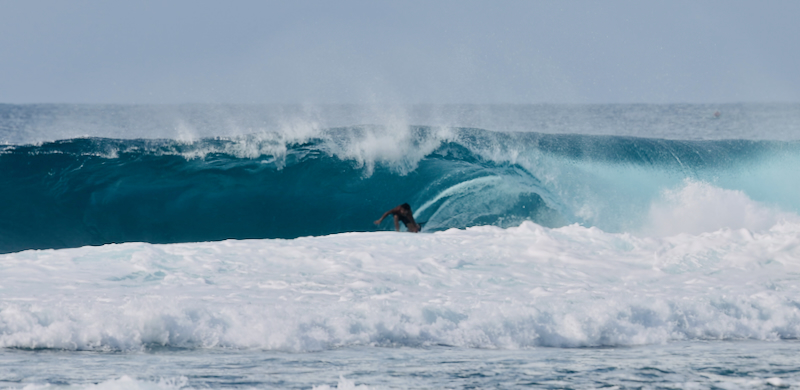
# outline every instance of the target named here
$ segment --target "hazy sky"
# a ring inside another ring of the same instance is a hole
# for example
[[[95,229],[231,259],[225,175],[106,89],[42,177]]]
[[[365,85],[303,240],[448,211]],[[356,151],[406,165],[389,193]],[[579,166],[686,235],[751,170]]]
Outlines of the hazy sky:
[[[659,103],[800,102],[800,1],[466,1],[77,1],[0,0],[0,103],[409,103]]]

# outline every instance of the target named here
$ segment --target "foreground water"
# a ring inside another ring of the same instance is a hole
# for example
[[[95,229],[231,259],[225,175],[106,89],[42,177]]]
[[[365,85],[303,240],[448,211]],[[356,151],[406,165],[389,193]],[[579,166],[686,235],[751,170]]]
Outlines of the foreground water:
[[[769,388],[798,386],[797,340],[800,336],[800,189],[800,105],[654,106],[579,106],[415,107],[410,122],[345,106],[320,116],[305,110],[250,107],[0,106],[0,269],[0,386],[15,388],[516,388]],[[371,224],[386,209],[407,201],[424,224],[423,234],[399,234]]]
[[[264,351],[194,350],[162,350],[128,354],[100,354],[93,352],[39,352],[6,350],[0,353],[0,386],[35,389],[47,383],[50,388],[130,389],[251,388],[301,389],[377,389],[516,388],[583,389],[587,388],[704,389],[759,389],[792,388],[800,385],[800,356],[797,342],[683,342],[671,344],[629,348],[573,349],[536,348],[523,350],[480,350],[440,347],[422,348],[353,348],[296,354]]]

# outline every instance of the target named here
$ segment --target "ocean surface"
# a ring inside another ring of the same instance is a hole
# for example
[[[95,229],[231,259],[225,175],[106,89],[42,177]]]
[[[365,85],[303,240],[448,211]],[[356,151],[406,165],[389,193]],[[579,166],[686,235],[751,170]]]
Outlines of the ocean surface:
[[[0,362],[0,388],[188,389],[194,388],[384,389],[433,388],[800,388],[800,112],[800,104],[727,104],[723,105],[267,106],[189,105],[178,106],[0,105]],[[407,201],[424,228],[420,234],[394,232],[391,221],[373,225],[385,210]]]

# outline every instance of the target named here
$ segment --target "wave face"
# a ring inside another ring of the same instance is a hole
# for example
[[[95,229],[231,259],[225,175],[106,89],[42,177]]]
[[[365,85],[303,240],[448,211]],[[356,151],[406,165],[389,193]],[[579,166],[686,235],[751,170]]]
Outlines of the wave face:
[[[624,231],[668,234],[712,230],[724,227],[769,228],[785,214],[800,211],[800,180],[792,168],[800,165],[800,146],[797,142],[729,140],[689,141],[607,136],[495,132],[465,128],[406,127],[399,129],[365,126],[328,129],[299,137],[274,132],[227,138],[207,138],[194,141],[90,138],[79,138],[32,145],[6,146],[0,150],[0,224],[0,252],[127,242],[169,243],[252,238],[291,238],[376,230],[372,222],[394,205],[409,202],[426,232],[482,225],[515,226],[527,220],[550,228],[578,223],[612,232]],[[704,215],[692,212],[692,206],[702,211],[719,196],[711,187],[733,192],[721,212]],[[675,194],[690,184],[697,189],[691,199],[677,199]],[[762,211],[747,211],[742,202],[752,201],[765,205]],[[390,221],[379,228],[391,229]],[[671,215],[681,209],[686,215]]]

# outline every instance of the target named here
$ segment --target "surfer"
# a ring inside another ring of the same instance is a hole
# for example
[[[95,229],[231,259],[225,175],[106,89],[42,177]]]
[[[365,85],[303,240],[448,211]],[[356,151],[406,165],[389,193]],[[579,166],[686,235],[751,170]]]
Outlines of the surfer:
[[[409,232],[416,233],[420,231],[421,229],[420,225],[415,222],[409,203],[404,203],[384,213],[382,217],[374,222],[378,226],[388,215],[393,214],[394,216],[394,223],[396,232],[400,230],[399,221],[403,222]]]

